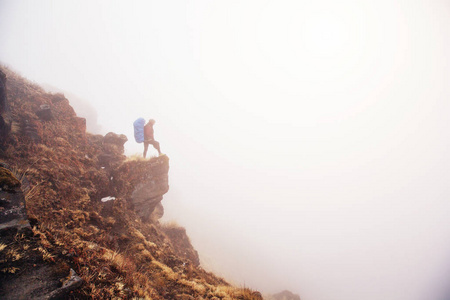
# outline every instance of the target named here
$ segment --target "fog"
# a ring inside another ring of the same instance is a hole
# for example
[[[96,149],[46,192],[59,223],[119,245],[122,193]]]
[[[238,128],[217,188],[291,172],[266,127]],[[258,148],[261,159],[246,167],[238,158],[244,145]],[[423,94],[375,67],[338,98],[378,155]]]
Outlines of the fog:
[[[444,300],[450,269],[449,183],[450,170],[448,126],[450,86],[450,3],[444,0],[392,1],[383,0],[303,1],[0,1],[0,61],[34,82],[51,85],[85,100],[97,113],[101,134],[110,131],[126,134],[129,140],[125,145],[127,154],[142,153],[143,146],[134,142],[131,123],[139,117],[156,119],[155,136],[170,159],[170,191],[164,197],[165,221],[175,220],[186,229],[206,268],[241,286],[245,285],[269,294],[287,289],[299,294],[303,300]]]

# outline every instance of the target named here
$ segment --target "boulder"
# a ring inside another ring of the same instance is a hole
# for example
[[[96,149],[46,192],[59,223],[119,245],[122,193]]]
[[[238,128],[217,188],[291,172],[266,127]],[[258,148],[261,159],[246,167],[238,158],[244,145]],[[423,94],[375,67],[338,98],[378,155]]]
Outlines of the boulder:
[[[130,195],[127,200],[131,203],[135,211],[143,220],[148,221],[158,219],[163,213],[162,207],[158,208],[163,198],[163,196],[169,189],[168,177],[169,167],[169,159],[165,154],[150,160],[129,160],[121,164],[118,168],[114,169],[111,175],[112,180],[110,195],[116,195],[125,193]],[[155,214],[151,214],[155,211]]]
[[[27,216],[25,206],[25,198],[21,188],[21,183],[13,173],[2,164],[0,167],[0,231],[3,235],[5,231],[15,231],[30,227]]]
[[[69,296],[71,291],[78,289],[83,284],[83,280],[79,277],[73,269],[70,269],[70,273],[67,280],[64,281],[63,286],[55,290],[48,295],[46,299],[53,300],[60,299],[64,299]]]
[[[128,140],[126,136],[122,134],[118,134],[110,132],[104,136],[103,141],[103,155],[107,155],[101,160],[108,160],[108,165],[115,166],[124,161],[126,157],[123,155],[124,151],[124,144]],[[100,161],[100,156],[99,159]]]
[[[47,104],[43,104],[39,106],[41,107],[40,108],[36,113],[36,115],[42,120],[46,121],[50,121],[53,117],[52,111],[49,105]]]
[[[120,135],[112,132],[110,132],[106,134],[102,143],[118,145],[117,146],[122,148],[123,150],[124,143],[128,141],[127,137],[125,135],[121,134]]]
[[[110,131],[109,133],[102,137],[102,148],[103,152],[98,155],[99,166],[109,169],[116,167],[122,163],[127,157],[123,155],[124,151],[124,143],[128,140],[126,136],[122,134],[119,135]]]
[[[8,300],[25,299],[46,300],[67,299],[71,298],[71,292],[81,287],[83,281],[78,275],[63,262],[57,261],[54,265],[39,261],[34,257],[34,261],[30,261],[28,267],[21,271],[20,276],[10,276],[3,278],[2,287],[0,290],[0,299]]]

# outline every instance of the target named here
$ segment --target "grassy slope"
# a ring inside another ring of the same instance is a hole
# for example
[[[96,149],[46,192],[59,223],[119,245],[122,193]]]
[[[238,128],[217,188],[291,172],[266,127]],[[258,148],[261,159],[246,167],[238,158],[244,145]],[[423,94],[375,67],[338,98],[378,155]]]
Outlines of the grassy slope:
[[[143,222],[136,214],[129,203],[132,187],[129,183],[145,175],[145,165],[152,161],[126,161],[120,167],[121,173],[114,186],[116,200],[105,203],[99,201],[101,196],[107,194],[111,186],[109,175],[115,171],[99,168],[98,155],[102,153],[101,137],[85,133],[69,102],[60,97],[46,93],[40,88],[6,69],[8,96],[13,133],[7,149],[0,153],[0,160],[4,161],[21,173],[25,172],[30,184],[29,190],[26,194],[26,207],[33,226],[34,237],[28,238],[18,235],[14,239],[0,242],[0,257],[7,267],[0,270],[4,276],[18,276],[20,268],[32,268],[31,258],[45,261],[51,265],[57,261],[74,269],[84,281],[83,286],[73,294],[73,298],[109,299],[113,298],[176,299],[259,299],[257,294],[246,288],[235,288],[213,274],[207,272],[185,257],[181,257],[176,249],[177,240],[165,234],[171,232],[171,228],[164,228],[157,221]],[[41,104],[50,104],[55,119],[42,122],[35,114]],[[23,130],[26,119],[35,124],[35,130],[42,143],[33,143]],[[168,157],[160,157],[164,162],[168,164]],[[181,247],[187,247],[184,237]],[[20,254],[14,257],[11,253]]]

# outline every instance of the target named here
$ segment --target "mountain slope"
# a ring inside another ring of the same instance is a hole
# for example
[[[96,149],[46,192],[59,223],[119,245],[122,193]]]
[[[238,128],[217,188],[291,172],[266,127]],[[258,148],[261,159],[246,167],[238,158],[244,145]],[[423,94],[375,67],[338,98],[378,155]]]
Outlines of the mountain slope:
[[[261,299],[260,293],[244,288],[234,288],[224,280],[202,269],[196,252],[191,245],[184,229],[172,226],[162,226],[158,221],[161,211],[161,199],[168,189],[169,158],[165,155],[147,160],[131,160],[123,155],[123,146],[127,137],[111,133],[103,136],[86,133],[86,119],[77,117],[68,100],[61,94],[50,94],[3,67],[6,77],[7,102],[0,112],[8,130],[0,150],[0,184],[3,195],[0,204],[0,222],[6,221],[1,229],[0,248],[0,297],[4,299],[25,299],[29,298],[68,299]],[[17,223],[13,224],[8,221],[12,211],[17,212]]]

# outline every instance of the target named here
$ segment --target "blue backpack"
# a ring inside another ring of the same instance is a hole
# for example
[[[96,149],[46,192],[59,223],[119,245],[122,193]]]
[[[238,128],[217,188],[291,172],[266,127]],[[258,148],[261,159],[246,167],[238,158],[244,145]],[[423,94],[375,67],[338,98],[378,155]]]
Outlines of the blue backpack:
[[[145,121],[143,118],[139,118],[133,123],[134,127],[134,136],[137,143],[141,143],[144,142],[144,129]]]

